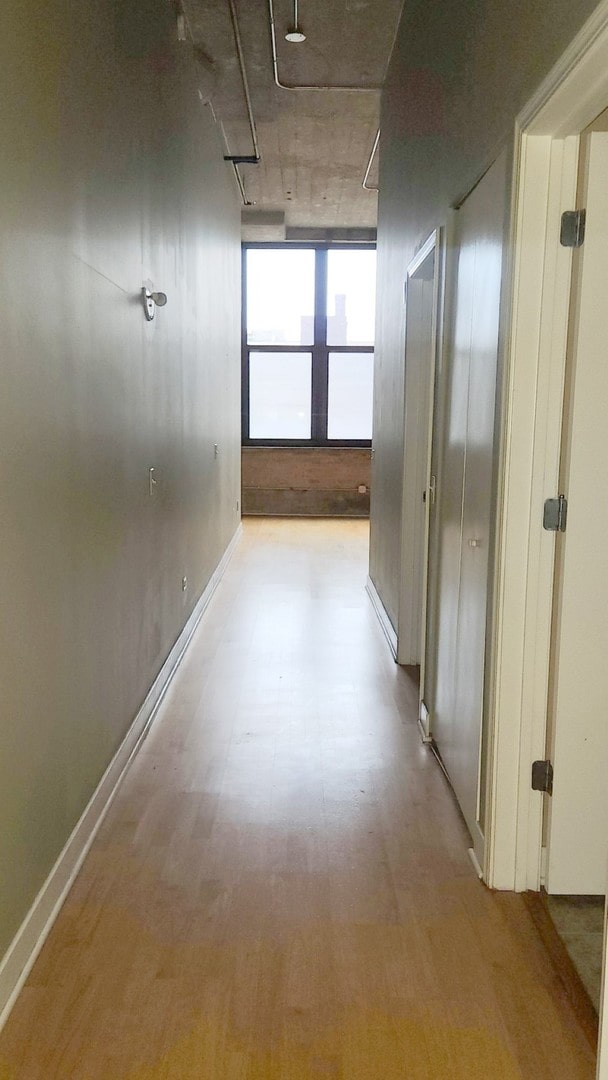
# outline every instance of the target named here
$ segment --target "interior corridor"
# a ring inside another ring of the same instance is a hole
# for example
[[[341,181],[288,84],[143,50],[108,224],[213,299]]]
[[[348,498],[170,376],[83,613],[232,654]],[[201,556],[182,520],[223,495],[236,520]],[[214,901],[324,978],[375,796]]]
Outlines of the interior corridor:
[[[477,879],[467,854],[468,836],[442,772],[418,738],[416,681],[394,664],[366,593],[368,522],[248,519],[243,537],[186,655],[147,739],[126,778],[0,1038],[0,1080],[307,1080],[503,1080],[553,1078],[592,1080],[595,1051],[520,895],[490,893]]]

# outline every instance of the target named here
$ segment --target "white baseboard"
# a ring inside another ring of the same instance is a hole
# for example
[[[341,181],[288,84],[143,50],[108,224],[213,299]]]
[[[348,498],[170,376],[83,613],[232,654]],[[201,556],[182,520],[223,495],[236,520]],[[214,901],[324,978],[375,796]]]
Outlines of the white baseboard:
[[[371,579],[368,576],[366,584],[366,591],[367,591],[381,626],[389,644],[394,659],[397,660],[397,635],[382,601]]]
[[[89,802],[66,843],[0,964],[0,1031],[5,1023],[63,904],[124,777],[149,731],[161,703],[194,633],[223,575],[242,532],[243,525],[239,525],[221,560],[161,669],[119,748],[107,768]]]
[[[475,851],[474,848],[468,848],[467,850],[472,864],[479,879],[483,881],[483,872]]]
[[[427,744],[432,742],[432,736],[430,726],[430,715],[427,707],[424,701],[420,701],[418,724],[422,742]]]

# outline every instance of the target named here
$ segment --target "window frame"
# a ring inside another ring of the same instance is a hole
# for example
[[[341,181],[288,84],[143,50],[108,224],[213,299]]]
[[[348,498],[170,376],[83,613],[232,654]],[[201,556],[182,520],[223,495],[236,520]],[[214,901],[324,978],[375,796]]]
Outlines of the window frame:
[[[327,257],[329,251],[342,250],[376,250],[376,242],[286,242],[281,243],[273,242],[243,242],[242,247],[242,301],[241,324],[242,359],[242,445],[246,447],[339,447],[370,448],[372,439],[327,439],[328,418],[329,355],[335,353],[362,353],[374,356],[376,344],[361,346],[327,344]],[[270,345],[247,343],[247,251],[252,249],[280,250],[315,250],[314,315],[313,343],[309,346],[280,344]],[[260,353],[312,353],[311,422],[311,437],[307,439],[295,438],[253,438],[249,437],[250,413],[250,389],[249,356],[251,352]]]

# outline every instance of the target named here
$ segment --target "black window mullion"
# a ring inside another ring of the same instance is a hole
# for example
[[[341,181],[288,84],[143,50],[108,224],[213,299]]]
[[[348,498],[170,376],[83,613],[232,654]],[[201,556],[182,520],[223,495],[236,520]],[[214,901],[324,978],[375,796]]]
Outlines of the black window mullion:
[[[351,353],[355,354],[358,353],[374,353],[374,345],[329,345],[327,348],[328,353]]]
[[[327,438],[328,372],[327,327],[326,311],[327,297],[327,249],[317,247],[315,258],[315,294],[314,337],[312,363],[312,440],[323,443]]]
[[[250,383],[249,360],[249,350],[247,344],[247,249],[243,246],[242,251],[242,292],[241,315],[241,344],[242,364],[241,397],[242,441],[249,440],[250,422]]]

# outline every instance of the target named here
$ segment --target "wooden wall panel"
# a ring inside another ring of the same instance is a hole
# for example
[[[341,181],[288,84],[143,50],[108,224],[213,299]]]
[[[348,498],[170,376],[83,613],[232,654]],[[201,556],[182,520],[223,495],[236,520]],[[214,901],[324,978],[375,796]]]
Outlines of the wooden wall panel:
[[[249,447],[242,450],[242,501],[244,514],[303,516],[332,516],[365,517],[369,516],[370,450],[357,448],[267,448]],[[359,492],[359,487],[366,487],[364,492]]]

